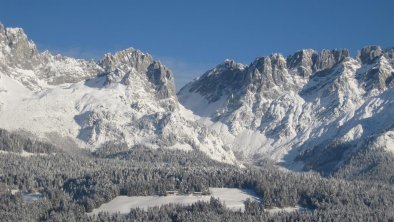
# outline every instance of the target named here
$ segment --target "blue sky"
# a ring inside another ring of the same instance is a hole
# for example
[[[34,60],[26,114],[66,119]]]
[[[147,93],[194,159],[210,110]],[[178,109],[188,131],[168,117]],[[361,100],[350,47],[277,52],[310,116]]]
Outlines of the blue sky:
[[[349,48],[353,55],[364,45],[377,44],[383,47],[394,46],[394,0],[382,0],[274,0],[270,1],[258,0],[202,0],[196,1],[174,0],[128,0],[97,0],[93,1],[85,0],[0,0],[0,21],[7,27],[22,27],[38,46],[40,50],[48,50],[76,57],[98,59],[106,52],[113,52],[130,47],[137,48],[159,59],[174,71],[178,88],[188,81],[228,58],[247,64],[253,61],[256,57],[278,52],[287,55],[304,48],[313,48],[319,50],[326,48]]]

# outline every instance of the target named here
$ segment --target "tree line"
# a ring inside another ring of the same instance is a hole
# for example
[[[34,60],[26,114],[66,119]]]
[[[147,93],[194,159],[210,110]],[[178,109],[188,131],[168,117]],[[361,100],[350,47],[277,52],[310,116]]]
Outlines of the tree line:
[[[40,155],[25,157],[15,154],[0,154],[0,217],[7,221],[208,221],[360,221],[386,221],[394,219],[394,188],[391,184],[354,180],[345,180],[338,178],[324,178],[315,173],[299,173],[287,172],[268,165],[259,167],[249,166],[242,168],[217,162],[198,151],[178,151],[162,149],[152,150],[139,145],[128,150],[121,144],[109,143],[93,153],[83,151],[68,153],[54,147],[50,152],[55,155]],[[97,216],[89,216],[85,214],[120,195],[164,195],[167,190],[178,190],[182,193],[207,190],[210,187],[244,188],[253,190],[261,197],[262,203],[247,201],[244,212],[233,212],[214,199],[207,203],[200,202],[189,206],[167,205],[146,210],[132,209],[128,215],[109,215],[103,212]],[[11,194],[10,189],[18,189],[22,191],[37,190],[46,197],[29,203],[25,201],[21,193]],[[309,210],[301,212],[270,214],[265,210],[274,207],[285,207],[299,205]],[[24,143],[31,143],[20,138],[14,140],[8,135],[7,143],[20,145],[25,148]],[[32,145],[32,150],[40,150],[43,145],[39,142]]]

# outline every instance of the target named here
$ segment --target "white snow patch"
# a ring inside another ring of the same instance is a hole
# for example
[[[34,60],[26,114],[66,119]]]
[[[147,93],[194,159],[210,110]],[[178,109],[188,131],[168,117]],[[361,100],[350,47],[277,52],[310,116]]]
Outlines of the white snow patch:
[[[276,214],[285,212],[289,213],[299,211],[306,211],[307,209],[297,205],[298,206],[290,207],[285,207],[281,208],[275,207],[267,209],[263,209],[267,212],[271,214]]]
[[[244,202],[248,199],[259,201],[261,200],[251,191],[233,188],[210,188],[211,195],[204,195],[200,196],[188,195],[166,196],[134,196],[130,197],[126,196],[119,196],[107,203],[103,204],[98,208],[94,209],[93,212],[88,214],[93,215],[103,211],[112,214],[118,213],[123,214],[128,214],[130,211],[130,209],[140,208],[145,210],[151,207],[159,206],[172,203],[175,204],[190,205],[198,201],[209,201],[211,197],[217,198],[221,201],[230,209],[235,211],[239,210],[244,211]]]
[[[49,155],[45,153],[35,153],[27,152],[23,150],[23,151],[19,153],[15,152],[10,152],[2,150],[0,150],[0,154],[7,154],[18,155],[22,157],[40,156],[45,156]]]
[[[363,128],[361,124],[359,124],[357,125],[351,129],[342,137],[342,141],[347,142],[353,141],[353,140],[361,138],[361,137],[363,133]]]
[[[31,202],[45,198],[44,195],[38,192],[28,193],[30,192],[22,192],[22,197],[25,202]]]
[[[193,149],[189,144],[183,143],[177,143],[169,147],[166,148],[171,149],[186,151],[192,151]]]
[[[22,197],[25,202],[31,202],[45,198],[45,196],[39,192],[35,191],[36,192],[30,192],[22,191],[18,189],[13,189],[11,190],[10,190],[12,195],[16,195],[17,193],[21,193]]]
[[[15,79],[0,73],[0,128],[14,131],[22,129],[30,131],[43,140],[49,134],[55,132],[61,137],[74,138],[79,147],[94,149],[108,141],[117,141],[122,140],[130,146],[141,144],[157,148],[161,145],[160,140],[176,139],[178,143],[168,148],[173,149],[192,150],[191,143],[213,159],[231,164],[238,164],[232,152],[224,149],[223,141],[217,136],[211,135],[214,133],[195,123],[196,117],[192,112],[179,105],[175,98],[157,100],[152,89],[146,88],[140,80],[133,80],[129,86],[117,83],[104,86],[99,84],[105,81],[105,77],[100,77],[84,82],[84,81],[72,84],[68,83],[54,86],[48,86],[38,91],[32,91]],[[175,104],[175,110],[170,111],[165,107]],[[138,74],[134,78],[140,78]]]
[[[377,148],[382,148],[385,150],[390,152],[394,154],[394,131],[389,131],[385,133],[377,138],[377,139],[374,143],[374,147]]]
[[[197,93],[185,93],[187,94],[178,95],[179,99],[179,100],[183,101],[183,106],[190,110],[195,114],[203,117],[207,117],[211,116],[217,112],[221,108],[225,105],[227,99],[224,95],[220,100],[213,102],[208,102],[208,100],[204,97]],[[188,91],[190,89],[186,88],[185,87],[184,91]]]

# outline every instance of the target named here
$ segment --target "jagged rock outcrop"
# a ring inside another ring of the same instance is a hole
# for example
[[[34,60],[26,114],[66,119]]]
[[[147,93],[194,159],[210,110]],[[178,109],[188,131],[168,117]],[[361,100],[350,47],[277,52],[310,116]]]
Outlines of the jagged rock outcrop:
[[[91,78],[98,75],[102,70],[95,62],[72,58],[59,55],[53,55],[46,51],[47,52],[40,53],[37,49],[33,41],[29,40],[24,31],[20,28],[6,28],[2,25],[0,25],[0,69],[2,72],[19,80],[25,85],[31,89],[36,90],[42,89],[47,84],[52,85],[56,85],[64,83],[73,83]]]
[[[362,48],[359,55],[358,54],[358,59],[364,64],[370,64],[378,57],[382,55],[383,55],[383,53],[382,49],[378,46],[368,46],[363,48]]]
[[[22,29],[18,28],[6,28],[0,27],[0,41],[3,47],[2,46],[3,61],[8,65],[12,65],[16,66],[17,65],[22,68],[32,69],[39,64],[39,54],[33,42],[28,40],[25,34]]]
[[[104,70],[104,72],[107,77],[107,83],[119,82],[132,87],[137,78],[140,80],[145,82],[144,86],[148,89],[153,87],[157,92],[157,98],[162,99],[171,97],[176,98],[174,79],[172,72],[158,61],[153,60],[151,55],[142,53],[141,51],[130,48],[113,54],[106,54],[98,63]]]
[[[341,49],[329,50],[323,49],[318,56],[316,61],[313,66],[313,70],[314,72],[324,70],[332,67],[350,56],[349,50],[345,49]]]
[[[227,69],[216,69],[215,78],[210,78],[205,74],[188,84],[178,92],[178,98],[183,105],[202,117],[200,121],[221,133],[233,150],[242,154],[246,158],[252,159],[256,156],[264,156],[284,163],[290,167],[302,167],[302,162],[293,162],[297,156],[304,152],[315,153],[332,153],[335,147],[341,147],[338,161],[348,158],[348,154],[356,151],[362,139],[386,129],[389,123],[394,122],[394,118],[388,114],[394,102],[393,95],[393,77],[394,63],[390,49],[382,50],[376,46],[369,46],[362,49],[360,55],[355,58],[350,57],[349,51],[345,49],[323,50],[319,53],[311,49],[301,50],[285,58],[279,54],[258,58],[248,66],[243,66],[243,71]],[[233,87],[231,82],[221,81],[227,76],[237,76],[238,80]],[[227,90],[218,93],[217,87]]]
[[[75,83],[81,81],[90,79],[95,77],[103,72],[103,69],[99,66],[93,61],[88,61],[81,59],[76,59],[60,55],[59,54],[55,55],[50,54],[47,50],[41,54],[41,66],[37,67],[35,71],[40,79],[45,81],[48,85],[57,85],[65,83]]]
[[[322,171],[335,169],[361,148],[370,137],[381,134],[384,141],[378,144],[380,149],[391,151],[394,101],[394,69],[393,48],[384,50],[377,46],[368,46],[362,49],[356,58],[352,58],[346,49],[323,50],[319,52],[311,49],[301,50],[287,57],[278,53],[257,58],[248,66],[228,60],[203,74],[175,94],[174,77],[170,70],[147,54],[131,48],[112,54],[107,54],[98,62],[75,59],[38,51],[32,41],[27,38],[22,29],[5,28],[0,24],[0,127],[12,130],[23,129],[31,131],[44,138],[53,133],[70,138],[82,146],[94,149],[103,144],[113,141],[125,143],[130,147],[141,146],[154,148],[165,147],[171,149],[200,149],[214,159],[230,163],[237,162],[230,148],[248,161],[253,161],[257,158],[270,158],[292,169],[316,169]],[[187,108],[193,111],[196,116],[179,104],[178,99]]]
[[[390,47],[392,48],[386,48],[388,49],[384,50],[384,54],[387,58],[394,59],[394,47]]]
[[[109,142],[125,143],[130,147],[138,146],[186,150],[199,149],[215,160],[233,164],[238,164],[232,152],[228,149],[217,134],[203,125],[196,122],[193,115],[179,105],[176,97],[173,73],[160,62],[153,59],[150,55],[131,48],[112,54],[106,54],[98,63],[56,55],[47,52],[39,53],[34,43],[27,38],[22,29],[5,28],[0,25],[0,128],[11,130],[17,130],[21,129],[29,131],[44,139],[59,138],[70,138],[82,147],[94,149]]]
[[[275,54],[268,57],[264,57],[256,59],[248,68],[247,77],[247,84],[261,84],[261,87],[268,89],[273,87],[277,85],[283,85],[285,80],[284,77],[285,74],[284,71],[286,68],[286,61],[282,55],[278,54]]]
[[[287,59],[288,68],[291,69],[296,70],[299,75],[305,78],[308,78],[312,73],[312,67],[317,57],[317,55],[315,51],[311,49],[307,49],[305,50],[301,50],[290,56]]]
[[[360,70],[357,74],[362,86],[369,94],[374,95],[378,94],[380,91],[393,87],[394,83],[393,81],[394,77],[394,73],[392,68],[394,64],[390,49],[384,51],[378,46],[368,46],[361,49],[360,53],[357,58],[364,65],[364,69]]]
[[[217,101],[222,95],[226,95],[230,92],[235,90],[240,87],[241,87],[245,80],[245,73],[244,75],[245,66],[241,64],[238,64],[231,60],[226,60],[225,62],[210,70],[203,74],[199,82],[203,84],[195,84],[190,86],[190,90],[198,92],[202,95],[208,95],[208,101],[213,102]],[[232,88],[226,88],[230,86]]]
[[[287,58],[287,68],[290,70],[296,70],[299,75],[306,78],[310,77],[312,73],[330,68],[334,65],[341,61],[350,56],[349,50],[345,49],[338,49],[330,50],[324,49],[319,53],[311,49],[301,50],[292,55]]]

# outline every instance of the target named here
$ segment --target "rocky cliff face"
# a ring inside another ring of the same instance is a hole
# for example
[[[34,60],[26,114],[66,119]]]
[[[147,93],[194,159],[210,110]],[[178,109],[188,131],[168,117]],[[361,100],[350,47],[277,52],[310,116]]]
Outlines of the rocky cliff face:
[[[128,86],[132,87],[135,82],[134,78],[138,78],[145,83],[145,87],[150,88],[154,88],[157,92],[157,97],[161,99],[172,97],[172,98],[176,98],[174,79],[172,72],[158,61],[153,60],[152,56],[141,52],[132,48],[131,48],[115,53],[114,55],[110,54],[106,54],[98,63],[103,69],[107,77],[107,83],[119,82]]]
[[[178,103],[175,92],[174,77],[170,70],[147,54],[131,48],[112,54],[107,54],[98,62],[89,61],[56,55],[46,52],[40,53],[33,42],[27,38],[22,29],[14,28],[4,28],[1,24],[0,29],[0,128],[11,130],[24,130],[32,132],[38,136],[49,140],[60,137],[71,139],[82,147],[94,149],[108,142],[125,143],[131,148],[135,146],[188,150],[199,149],[215,160],[233,164],[237,163],[233,154],[226,146],[216,132],[209,129],[202,124],[195,122],[195,117]]]
[[[394,61],[392,55],[392,49],[384,50],[377,46],[369,46],[362,49],[356,58],[350,57],[348,50],[343,49],[315,51],[310,49],[299,51],[285,58],[282,54],[274,54],[256,59],[248,66],[237,64],[238,69],[224,64],[220,65],[188,84],[178,92],[178,98],[183,105],[202,117],[200,121],[219,132],[228,141],[228,145],[247,158],[265,157],[272,158],[280,162],[285,162],[292,167],[303,167],[302,155],[312,150],[321,153],[341,146],[345,150],[335,153],[341,156],[338,160],[326,162],[337,163],[348,155],[358,149],[363,139],[371,135],[385,131],[394,120],[388,113],[394,103],[393,94]],[[301,160],[297,163],[289,164],[295,159]],[[209,73],[215,74],[213,79]],[[309,155],[312,160],[314,155]]]
[[[200,149],[214,159],[229,163],[237,163],[231,150],[236,152],[247,161],[269,158],[295,169],[315,169],[329,172],[339,167],[341,163],[360,150],[373,138],[379,149],[393,152],[392,134],[394,102],[394,50],[371,46],[364,47],[354,59],[346,49],[324,50],[320,52],[310,49],[301,50],[287,57],[277,53],[255,59],[250,65],[244,65],[228,60],[205,73],[175,94],[174,77],[169,69],[146,53],[131,48],[112,54],[107,54],[98,62],[76,59],[39,51],[20,28],[5,28],[0,23],[0,128],[31,131],[41,137],[51,139],[55,135],[70,138],[81,146],[94,149],[108,142],[125,142],[129,147],[138,146],[187,150]]]
[[[35,90],[41,89],[47,85],[55,85],[65,83],[73,83],[91,78],[102,72],[102,68],[98,66],[95,62],[71,58],[59,55],[53,55],[46,51],[47,52],[40,53],[37,49],[33,41],[29,40],[24,31],[20,28],[6,28],[0,23],[0,70],[4,73],[17,79],[30,89]]]

